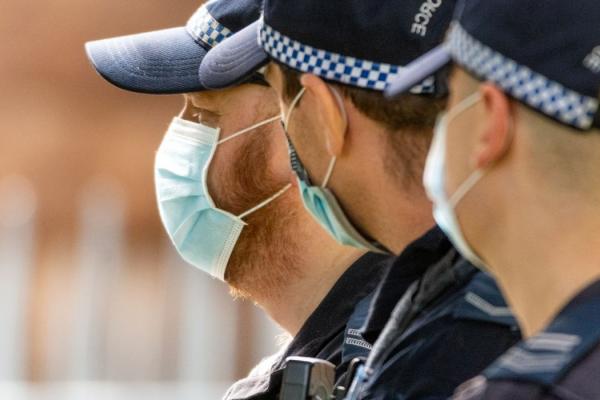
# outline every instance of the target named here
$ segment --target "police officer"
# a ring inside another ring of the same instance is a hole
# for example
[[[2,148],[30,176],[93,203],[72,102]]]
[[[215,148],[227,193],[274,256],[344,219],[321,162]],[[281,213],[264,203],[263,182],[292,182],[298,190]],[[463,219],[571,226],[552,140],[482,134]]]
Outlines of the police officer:
[[[600,174],[600,23],[600,3],[596,0],[565,1],[501,0],[465,0],[459,4],[456,20],[446,43],[409,67],[392,88],[391,93],[402,92],[452,60],[451,94],[448,111],[439,123],[427,163],[425,183],[434,202],[437,219],[464,255],[496,274],[516,313],[526,338],[508,351],[478,377],[464,385],[456,395],[456,399],[600,399]]]
[[[96,70],[110,82],[127,90],[149,93],[183,93],[185,98],[185,106],[180,116],[174,119],[157,153],[155,170],[157,197],[161,217],[168,235],[183,258],[196,267],[228,283],[235,295],[247,297],[258,304],[294,338],[282,351],[259,365],[249,377],[233,385],[225,399],[274,398],[279,394],[285,360],[289,356],[319,357],[333,363],[341,375],[348,365],[342,359],[342,349],[355,355],[366,355],[368,348],[359,342],[343,345],[354,307],[373,292],[383,268],[377,264],[386,257],[339,245],[318,227],[304,210],[295,188],[289,188],[289,160],[276,95],[259,74],[251,76],[244,83],[223,91],[207,91],[198,81],[198,68],[207,52],[220,41],[258,18],[261,2],[253,0],[235,1],[221,0],[201,6],[185,26],[164,30],[92,42],[87,45],[88,54]]]
[[[355,313],[364,315],[365,325],[348,332],[347,341],[364,341],[374,346],[366,364],[358,369],[357,378],[346,385],[349,398],[377,398],[428,399],[447,398],[462,381],[477,374],[518,339],[515,323],[492,279],[459,257],[444,235],[431,222],[431,208],[421,184],[423,165],[437,114],[445,104],[446,88],[443,75],[437,76],[415,85],[409,94],[396,101],[385,100],[382,90],[403,66],[439,43],[451,18],[454,1],[432,1],[306,0],[266,0],[262,20],[227,39],[209,53],[200,67],[200,79],[206,87],[216,88],[234,84],[255,72],[271,60],[266,70],[267,79],[279,94],[290,144],[291,159],[304,205],[322,227],[341,243],[363,249],[384,249],[399,254],[370,305]]]

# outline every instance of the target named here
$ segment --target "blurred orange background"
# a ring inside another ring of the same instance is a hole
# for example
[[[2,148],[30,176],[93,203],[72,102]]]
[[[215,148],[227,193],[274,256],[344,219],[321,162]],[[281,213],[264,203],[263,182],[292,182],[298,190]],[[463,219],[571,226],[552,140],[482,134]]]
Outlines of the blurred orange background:
[[[170,247],[157,216],[152,176],[154,153],[171,118],[178,113],[182,101],[179,96],[148,96],[118,90],[97,76],[86,59],[83,44],[89,40],[182,25],[201,3],[194,1],[135,0],[123,1],[59,0],[40,2],[5,0],[0,4],[0,127],[0,302],[0,323],[7,332],[0,334],[0,353],[10,355],[0,363],[0,381],[44,382],[77,380],[108,381],[180,381],[219,382],[222,387],[245,374],[257,360],[275,349],[273,337],[278,330],[253,306],[229,299],[226,287],[181,262]]]

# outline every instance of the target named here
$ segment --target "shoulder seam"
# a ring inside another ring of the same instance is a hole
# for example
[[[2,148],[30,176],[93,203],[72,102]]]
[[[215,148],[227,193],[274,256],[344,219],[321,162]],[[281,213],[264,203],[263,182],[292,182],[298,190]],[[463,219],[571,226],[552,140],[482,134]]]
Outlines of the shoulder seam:
[[[488,315],[495,317],[512,317],[512,311],[507,307],[503,307],[495,306],[473,292],[468,292],[465,296],[465,300],[470,304]]]

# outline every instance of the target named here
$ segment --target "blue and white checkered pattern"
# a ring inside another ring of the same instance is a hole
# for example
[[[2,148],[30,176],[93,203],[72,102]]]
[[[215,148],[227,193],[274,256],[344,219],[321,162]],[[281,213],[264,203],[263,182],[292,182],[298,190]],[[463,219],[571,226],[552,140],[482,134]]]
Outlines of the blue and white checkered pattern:
[[[196,41],[200,41],[211,48],[214,47],[232,34],[231,30],[219,23],[215,18],[211,16],[207,9],[206,4],[198,9],[186,24],[186,30]]]
[[[470,35],[457,22],[452,29],[449,40],[449,45],[455,61],[462,65],[475,74],[482,78],[492,81],[513,97],[549,116],[561,122],[579,129],[588,129],[592,127],[595,114],[598,110],[599,104],[597,99],[580,94],[512,60],[493,50]]]
[[[261,27],[259,31],[259,42],[263,48],[271,57],[292,68],[300,71],[317,75],[323,78],[362,88],[383,91],[388,84],[398,75],[402,67],[395,65],[364,60],[335,53],[305,45],[282,34],[261,21]],[[435,80],[432,76],[411,89],[411,93],[418,94],[433,93],[435,88]]]

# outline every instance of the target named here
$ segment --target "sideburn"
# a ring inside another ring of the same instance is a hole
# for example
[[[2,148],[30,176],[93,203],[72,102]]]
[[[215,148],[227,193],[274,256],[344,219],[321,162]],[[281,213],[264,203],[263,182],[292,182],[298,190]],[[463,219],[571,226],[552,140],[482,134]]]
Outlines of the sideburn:
[[[247,224],[244,228],[230,258],[225,276],[226,282],[230,285],[232,293],[235,297],[249,298],[260,303],[262,299],[283,296],[282,292],[290,280],[298,279],[301,274],[295,267],[300,255],[294,239],[299,231],[298,207],[292,196],[297,195],[289,191],[268,205],[247,216],[244,220]],[[241,153],[231,166],[227,176],[223,176],[222,197],[221,201],[225,208],[239,214],[255,206],[278,191],[289,182],[274,179],[269,169],[272,150],[273,137],[276,133],[268,124],[249,135]]]

